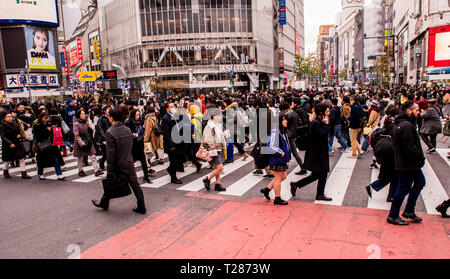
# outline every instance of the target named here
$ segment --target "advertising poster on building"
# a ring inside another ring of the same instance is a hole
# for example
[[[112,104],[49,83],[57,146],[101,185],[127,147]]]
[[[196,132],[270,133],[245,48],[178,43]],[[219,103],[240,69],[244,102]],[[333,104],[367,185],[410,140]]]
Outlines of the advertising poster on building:
[[[429,37],[429,54],[428,56],[429,60],[428,67],[450,67],[450,25],[446,25],[448,26],[443,26],[431,28],[429,32],[430,36]]]
[[[46,25],[54,26],[58,26],[59,24],[57,9],[57,0],[0,0],[0,22],[13,23],[28,23]]]
[[[94,54],[94,61],[96,62],[100,62],[100,54],[99,41],[97,40],[93,40]]]
[[[47,29],[36,27],[34,28],[26,27],[24,28],[25,32],[27,53],[28,64],[30,69],[52,69],[56,70],[55,48],[53,38],[53,33]]]
[[[285,25],[287,24],[286,13],[286,0],[280,0],[279,4],[280,14],[280,25]]]

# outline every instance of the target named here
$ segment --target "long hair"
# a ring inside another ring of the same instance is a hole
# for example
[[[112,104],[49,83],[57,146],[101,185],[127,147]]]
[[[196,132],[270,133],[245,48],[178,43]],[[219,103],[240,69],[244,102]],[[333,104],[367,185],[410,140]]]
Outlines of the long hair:
[[[49,32],[46,30],[39,28],[35,28],[33,32],[33,41],[32,48],[35,49],[36,47],[34,40],[35,34],[38,32],[45,34],[45,35],[47,39],[47,43],[45,49],[45,51],[49,52],[49,43],[50,39],[49,36]]]

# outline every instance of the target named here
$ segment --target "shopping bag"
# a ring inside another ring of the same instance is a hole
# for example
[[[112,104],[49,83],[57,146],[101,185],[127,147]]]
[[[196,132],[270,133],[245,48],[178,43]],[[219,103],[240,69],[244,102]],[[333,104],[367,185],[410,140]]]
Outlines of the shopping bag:
[[[107,176],[107,178],[102,180],[102,183],[104,191],[104,195],[109,199],[111,199],[123,197],[127,196],[131,194],[131,190],[127,179],[125,175],[118,175],[120,176],[115,176],[111,177]]]
[[[54,127],[52,128],[53,136],[53,141],[52,146],[65,146],[62,133],[62,129],[59,127]]]

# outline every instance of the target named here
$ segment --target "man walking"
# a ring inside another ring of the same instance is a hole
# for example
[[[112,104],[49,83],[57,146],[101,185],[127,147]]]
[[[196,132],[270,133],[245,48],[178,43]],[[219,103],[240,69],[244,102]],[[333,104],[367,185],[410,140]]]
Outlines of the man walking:
[[[402,108],[402,112],[395,120],[392,140],[395,160],[395,169],[399,172],[398,187],[393,200],[387,222],[391,224],[400,225],[406,225],[410,224],[399,217],[401,206],[405,197],[409,194],[408,200],[404,212],[401,216],[410,219],[414,222],[421,222],[422,218],[418,217],[415,213],[416,202],[420,194],[426,183],[424,175],[421,169],[425,163],[425,159],[421,145],[420,139],[417,130],[417,118],[419,114],[419,106],[412,101],[406,101]]]
[[[183,151],[181,145],[174,142],[172,138],[172,130],[175,128],[179,132],[181,128],[178,124],[175,117],[176,109],[174,103],[169,103],[167,107],[167,112],[164,116],[162,120],[162,124],[164,152],[168,154],[169,162],[169,166],[167,170],[170,175],[171,179],[171,183],[176,184],[182,184],[182,182],[177,178],[176,174],[177,170],[182,169],[184,160],[183,156],[181,155]]]
[[[341,133],[342,129],[342,122],[341,111],[340,107],[337,106],[338,102],[339,101],[335,98],[331,100],[332,106],[331,111],[330,109],[329,124],[330,126],[329,141],[328,143],[331,148],[333,146],[334,138],[336,137],[341,145],[343,153],[344,152],[346,152],[348,147],[346,142]]]
[[[114,178],[117,174],[122,174],[126,176],[129,184],[135,195],[137,200],[137,208],[132,209],[135,213],[146,214],[145,202],[143,193],[138,181],[133,159],[132,156],[133,138],[131,130],[123,125],[123,119],[124,117],[120,109],[111,109],[108,116],[111,126],[106,133],[107,171],[107,178]],[[104,194],[100,202],[92,200],[94,206],[99,207],[105,210],[108,210],[110,199]]]
[[[351,110],[350,117],[348,118],[350,121],[350,137],[352,149],[352,156],[350,157],[357,159],[358,155],[362,155],[363,151],[358,140],[358,135],[361,130],[361,121],[364,113],[362,108],[357,97],[358,96],[353,95],[350,100],[352,105],[351,106]]]

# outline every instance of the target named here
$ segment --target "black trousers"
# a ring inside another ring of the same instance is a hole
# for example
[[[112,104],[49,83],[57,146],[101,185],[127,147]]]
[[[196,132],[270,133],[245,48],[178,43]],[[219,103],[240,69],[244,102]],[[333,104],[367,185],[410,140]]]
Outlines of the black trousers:
[[[140,161],[142,169],[144,174],[144,178],[148,178],[148,167],[146,157],[143,149],[142,152],[137,152],[137,154],[133,154],[136,156],[133,156],[134,161]]]
[[[436,148],[437,144],[437,134],[424,134],[422,133],[420,134],[422,139],[429,149]]]
[[[100,149],[102,154],[102,158],[99,161],[100,166],[103,166],[104,167],[106,160],[107,162],[106,153],[106,145],[104,144],[100,144],[98,145]]]
[[[303,171],[303,163],[301,158],[298,152],[296,145],[296,139],[294,138],[289,138],[289,142],[291,151],[297,162]]]
[[[175,151],[169,151],[168,155],[169,161],[169,166],[167,170],[170,175],[172,180],[173,180],[177,179],[176,175],[176,171],[181,168],[183,168],[182,158],[181,157],[179,153]]]
[[[398,173],[395,169],[395,165],[392,161],[392,163],[387,163],[389,164],[384,163],[380,165],[380,170],[378,178],[379,179],[371,183],[371,187],[377,192],[381,190],[390,183],[388,198],[393,198],[395,194],[398,184]]]
[[[132,179],[128,176],[128,181],[131,188],[137,200],[137,207],[141,209],[145,209],[146,208],[145,203],[143,192],[137,180]],[[103,208],[104,207],[108,208],[109,206],[110,199],[104,195],[103,195],[101,199],[100,204]]]
[[[308,176],[294,183],[297,188],[301,188],[306,186],[317,180],[318,180],[317,189],[317,195],[324,195],[324,192],[327,179],[327,173],[321,173],[313,172]]]

